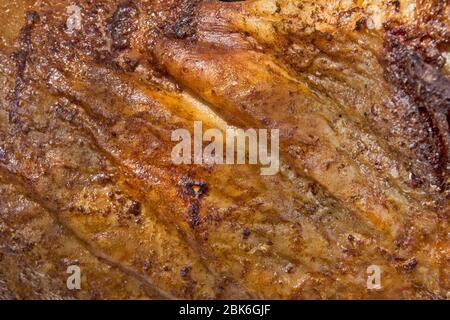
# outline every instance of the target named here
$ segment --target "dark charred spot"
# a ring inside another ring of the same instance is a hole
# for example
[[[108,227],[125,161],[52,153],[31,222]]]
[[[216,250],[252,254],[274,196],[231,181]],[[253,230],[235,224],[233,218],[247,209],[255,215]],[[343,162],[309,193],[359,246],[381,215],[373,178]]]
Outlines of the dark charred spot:
[[[141,213],[142,207],[140,202],[133,200],[132,200],[130,205],[127,211],[128,214],[135,216],[139,216]]]
[[[355,30],[358,31],[359,31],[366,28],[367,26],[367,18],[363,17],[364,18],[360,18],[356,23],[355,26]]]
[[[400,1],[398,0],[394,0],[389,3],[394,7],[394,8],[396,12],[399,12],[401,7]]]
[[[131,1],[126,1],[119,5],[113,15],[108,19],[106,29],[109,33],[111,37],[112,41],[112,50],[123,50],[129,48],[130,44],[130,36],[136,29],[135,19],[139,16],[139,11],[135,4]]]
[[[94,52],[93,56],[96,63],[101,64],[107,66],[115,71],[119,72],[123,70],[122,69],[118,62],[116,61],[115,60],[117,56],[116,54],[107,50],[98,50]]]
[[[188,266],[184,266],[180,271],[180,276],[184,279],[190,278],[189,277],[190,273],[192,269],[192,268]]]
[[[415,269],[418,263],[416,259],[414,258],[412,258],[402,263],[397,266],[397,270],[400,272],[403,272],[408,273]]]
[[[193,229],[200,225],[199,206],[197,203],[190,203],[187,210],[187,217],[189,226]]]
[[[178,39],[183,39],[188,37],[192,37],[195,34],[196,24],[195,18],[196,14],[196,8],[199,2],[194,0],[195,1],[183,1],[180,7],[179,14],[175,22],[172,26],[172,30],[170,30],[173,36]]]
[[[198,199],[205,195],[208,189],[207,186],[208,185],[204,182],[198,181],[194,181],[187,177],[183,177],[180,181],[179,184],[182,188],[183,194],[188,195],[186,196],[194,197]]]
[[[197,227],[200,223],[200,218],[199,214],[200,210],[200,199],[206,194],[207,190],[207,186],[205,182],[194,181],[187,177],[182,177],[177,185],[181,186],[181,195],[185,201],[189,204],[187,210],[187,221],[191,228]]]
[[[119,73],[126,72],[134,72],[139,64],[141,62],[137,59],[133,59],[123,54],[118,53],[114,48],[113,51],[103,50],[96,50],[93,54],[94,62],[106,66],[115,71]]]
[[[251,233],[251,232],[248,228],[244,228],[242,231],[242,235],[244,240],[246,240],[250,237]]]
[[[320,187],[315,183],[311,183],[309,187],[310,190],[313,195],[316,196],[318,195],[320,191]]]
[[[53,110],[58,117],[66,121],[71,122],[73,121],[76,116],[77,116],[78,112],[75,108],[70,108],[69,103],[69,102],[64,100],[62,101],[57,103],[53,108]]]
[[[277,14],[281,13],[281,6],[277,1],[276,6],[276,12]]]
[[[122,66],[125,72],[134,72],[139,64],[139,60],[135,59],[132,59],[128,57],[124,57],[123,60]]]
[[[173,28],[173,32],[176,38],[181,39],[182,39],[193,34],[192,28],[191,25],[191,18],[187,16],[183,16],[180,20],[177,21]]]

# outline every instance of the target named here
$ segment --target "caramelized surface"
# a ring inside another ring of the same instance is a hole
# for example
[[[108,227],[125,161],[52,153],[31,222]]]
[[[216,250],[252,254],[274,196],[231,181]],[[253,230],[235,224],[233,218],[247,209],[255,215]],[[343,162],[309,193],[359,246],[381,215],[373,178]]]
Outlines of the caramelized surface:
[[[450,94],[449,7],[447,1],[351,1],[253,0],[238,2],[176,0],[110,1],[1,1],[0,52],[0,298],[88,298],[113,299],[156,298],[383,299],[446,299],[449,293],[449,124]],[[227,126],[280,129],[282,171],[274,176],[261,176],[258,166],[240,165],[175,166],[171,160],[171,131],[180,128],[191,130],[198,119],[205,127],[225,130]],[[83,274],[81,291],[66,290],[67,264],[79,264]],[[382,290],[368,290],[366,268],[372,264],[382,267]],[[81,29],[67,30],[68,6],[76,4],[81,10]],[[193,185],[206,186],[196,192]]]

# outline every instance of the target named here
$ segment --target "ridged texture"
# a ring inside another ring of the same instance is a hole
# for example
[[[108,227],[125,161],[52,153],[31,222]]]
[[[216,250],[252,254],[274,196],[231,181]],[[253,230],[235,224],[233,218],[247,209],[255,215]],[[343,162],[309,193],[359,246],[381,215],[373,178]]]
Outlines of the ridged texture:
[[[449,187],[450,30],[448,1],[347,1],[255,0],[234,2],[177,0],[132,1],[16,1],[0,1],[0,62],[0,298],[172,299],[176,298],[363,299],[373,298],[442,299],[449,298]],[[276,176],[262,177],[257,166],[174,166],[171,160],[171,131],[182,127],[191,131],[195,120],[202,120],[205,128],[278,128],[281,136],[281,172]],[[82,291],[66,290],[66,266],[77,263],[82,269]],[[382,267],[382,290],[368,290],[366,268],[372,264]],[[81,30],[67,31],[68,5],[81,7]]]

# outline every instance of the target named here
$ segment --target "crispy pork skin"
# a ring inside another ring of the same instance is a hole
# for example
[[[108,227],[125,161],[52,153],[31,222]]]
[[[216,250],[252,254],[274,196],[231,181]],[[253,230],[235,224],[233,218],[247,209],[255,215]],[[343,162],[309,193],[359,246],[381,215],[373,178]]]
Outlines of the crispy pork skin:
[[[237,1],[195,0],[12,0],[0,0],[0,249],[0,299],[436,299],[450,298],[449,180],[450,38],[450,7],[447,0],[259,0]],[[173,130],[181,128],[193,131],[195,121],[202,121],[204,128],[280,129],[280,173],[262,177],[258,165],[175,165],[171,159]],[[67,266],[78,265],[82,273],[82,289],[74,291],[66,288]],[[381,289],[367,288],[367,267],[374,265],[382,270]]]

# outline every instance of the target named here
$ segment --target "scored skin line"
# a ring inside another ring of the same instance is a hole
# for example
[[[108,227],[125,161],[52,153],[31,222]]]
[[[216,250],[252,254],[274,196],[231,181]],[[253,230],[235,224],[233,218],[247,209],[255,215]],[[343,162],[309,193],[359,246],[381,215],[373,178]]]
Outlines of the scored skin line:
[[[199,112],[207,116],[213,123],[217,125],[217,128],[223,131],[227,129],[243,129],[238,127],[228,124],[226,120],[224,119],[213,110],[208,103],[190,93],[186,90],[183,90],[182,97],[185,100]],[[280,166],[280,173],[286,178],[290,181],[295,184],[296,177],[299,173],[291,168],[293,167],[286,164],[281,156],[279,160]],[[178,82],[177,84],[181,86]],[[309,178],[305,176],[304,178]]]
[[[83,130],[88,135],[89,139],[98,152],[104,156],[116,166],[125,170],[130,174],[136,177],[136,179],[141,179],[136,171],[135,167],[127,161],[121,160],[119,154],[113,151],[114,148],[106,142],[96,136],[93,132],[100,130],[96,125],[95,121],[92,121],[92,117],[90,115],[89,107],[81,101],[73,101],[72,103],[82,110],[83,114],[79,116],[86,121],[77,121],[76,124],[71,124],[74,128]],[[195,238],[186,237],[179,233],[175,235],[182,241],[187,242],[198,256],[201,264],[216,280],[220,278],[221,275],[214,270],[211,269],[207,262],[204,251],[203,251]],[[166,221],[164,221],[157,215],[153,215],[157,220],[158,222],[167,227],[169,227]],[[256,296],[256,293],[247,292],[252,296]],[[138,276],[140,276],[138,272],[132,271]],[[67,98],[72,98],[72,96],[68,94]],[[169,299],[177,299],[176,297]]]
[[[395,162],[399,165],[400,169],[404,167],[402,161],[391,156],[387,153],[385,144],[380,141],[372,131],[360,126],[350,117],[348,117],[348,121],[353,125],[359,128],[363,136],[365,135],[371,140],[368,142],[373,142],[378,146],[385,157],[389,157],[390,162]],[[269,60],[267,66],[273,68],[283,77],[302,87],[307,86],[313,95],[320,99],[322,104],[325,103],[317,94],[308,84],[303,83],[288,73],[284,68],[279,66],[275,61]],[[411,197],[408,192],[408,189],[404,190],[401,186],[404,186],[404,183],[389,176],[384,177],[389,181],[391,188],[395,191],[394,195],[390,195],[397,199],[397,195],[401,195],[405,200],[412,201]],[[200,106],[202,111],[205,107],[208,113],[213,113],[217,118],[222,118],[214,112],[207,102],[201,102]],[[295,170],[289,170],[286,175],[291,181],[290,176],[295,172],[312,180],[317,181],[303,172]],[[357,168],[361,167],[361,164],[351,159],[350,160]],[[280,158],[280,166],[286,169],[290,166],[284,165]],[[423,209],[425,209],[420,201],[414,201]],[[196,95],[191,93],[189,96],[194,99],[204,101],[200,98],[196,99],[193,95]],[[371,163],[362,163],[365,165],[371,167]],[[183,86],[177,81],[176,81],[178,85]],[[346,156],[347,152],[341,154]],[[286,156],[281,155],[282,159]],[[411,209],[409,205],[407,209]]]
[[[226,131],[226,129],[244,129],[236,126],[231,125],[216,112],[213,109],[210,104],[190,91],[190,90],[183,87],[181,83],[176,82],[179,86],[183,88],[183,92],[181,95],[182,98],[196,110],[202,114],[204,114],[217,125],[217,129],[221,129],[222,131]],[[298,170],[292,169],[296,166],[290,165],[288,160],[285,161],[286,156],[280,153],[280,160],[279,158],[280,168],[280,174],[291,182],[295,185],[298,177],[318,183],[316,180],[306,174],[302,170]],[[291,78],[284,70],[283,74],[285,74],[288,79],[291,79],[295,82],[300,84],[301,82],[294,78]],[[328,195],[331,197],[340,203],[340,202],[334,195],[330,194]],[[283,69],[275,64],[274,65],[281,71]],[[324,192],[325,190],[328,194],[328,190],[324,188]]]
[[[214,111],[210,104],[187,89],[183,88],[182,98],[184,99],[200,113],[204,114],[216,124],[218,129],[224,131],[227,129],[242,129],[242,128],[228,124],[227,121]],[[295,185],[298,178],[315,181],[314,182],[318,183],[316,180],[306,174],[301,170],[295,170],[295,165],[290,165],[284,154],[280,154],[279,164],[280,162],[280,174],[285,178]],[[292,78],[282,68],[275,64],[274,64],[280,71],[284,71],[283,73],[288,79],[292,79],[295,83],[301,84],[301,82],[294,78]],[[323,189],[328,195],[341,204],[343,210],[344,207],[340,201],[325,188]],[[183,87],[181,83],[175,82],[181,87]]]
[[[190,93],[185,90],[184,89],[181,95],[182,99],[186,101],[188,105],[192,106],[196,110],[201,114],[206,116],[210,120],[211,120],[213,124],[217,126],[218,129],[224,131],[228,128],[236,128],[233,126],[231,126],[219,115],[204,101]]]

